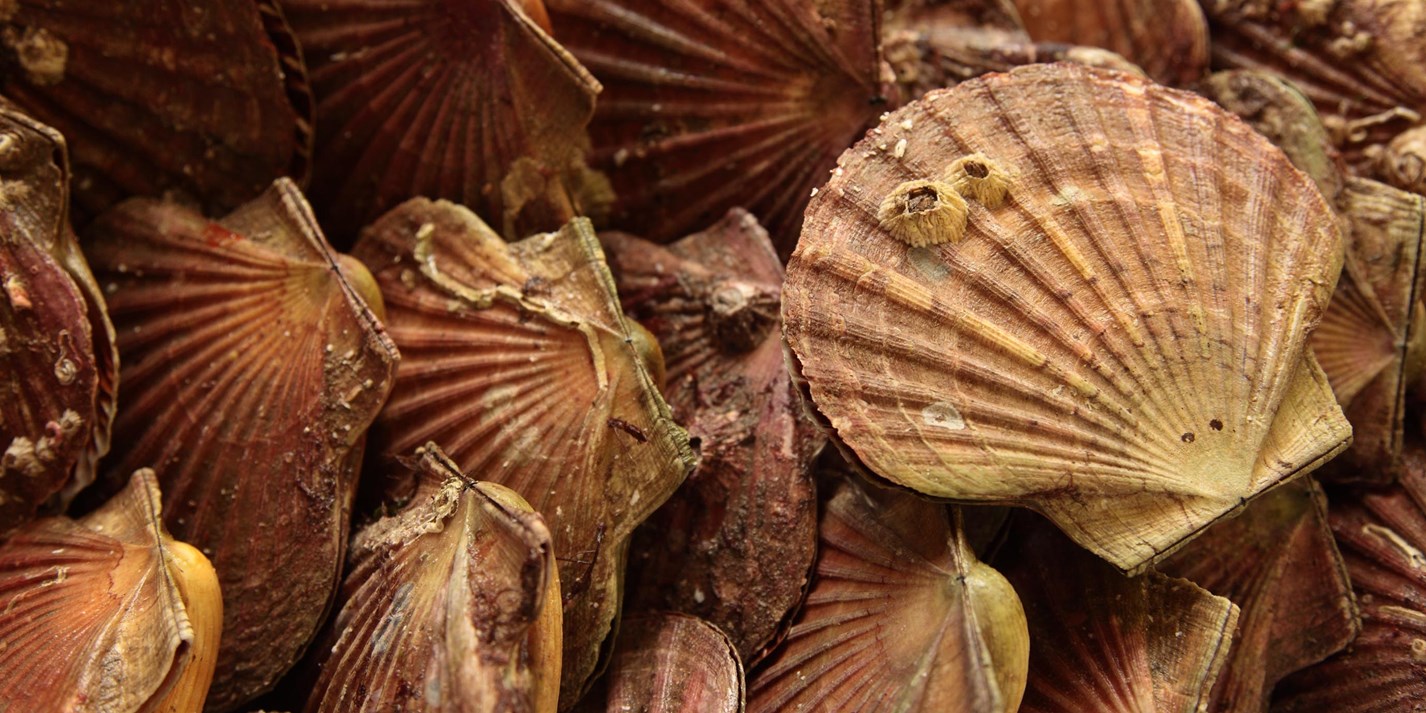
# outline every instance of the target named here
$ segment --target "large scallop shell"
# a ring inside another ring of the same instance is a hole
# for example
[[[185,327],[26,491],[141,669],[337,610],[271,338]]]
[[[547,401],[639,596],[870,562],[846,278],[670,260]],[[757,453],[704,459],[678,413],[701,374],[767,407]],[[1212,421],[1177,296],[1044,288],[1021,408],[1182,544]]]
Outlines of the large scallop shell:
[[[1329,518],[1361,608],[1362,631],[1345,651],[1285,679],[1275,692],[1273,710],[1282,713],[1357,713],[1419,710],[1426,699],[1426,553],[1426,453],[1417,445],[1404,455],[1406,465],[1397,484],[1383,491],[1332,492],[1329,497]]]
[[[735,208],[714,226],[663,248],[624,234],[601,234],[625,312],[648,328],[658,340],[667,366],[666,393],[673,415],[700,443],[700,464],[676,494],[636,532],[630,554],[629,608],[681,610],[703,618],[727,632],[745,661],[753,659],[767,646],[803,595],[816,551],[816,509],[811,463],[824,442],[814,424],[806,418],[784,365],[779,318],[782,266],[766,233],[749,213]]]
[[[202,549],[213,561],[222,580],[225,609],[223,645],[209,708],[227,711],[270,688],[296,660],[318,630],[337,588],[364,435],[390,390],[397,353],[360,292],[370,279],[360,265],[330,251],[298,190],[282,178],[265,195],[216,222],[185,208],[148,199],[132,199],[104,215],[88,231],[91,259],[105,286],[119,336],[125,401],[115,425],[117,447],[106,462],[106,473],[121,473],[140,464],[155,466],[165,487],[165,524],[178,535]]]
[[[228,210],[258,195],[300,155],[298,117],[284,90],[284,67],[266,33],[256,4],[250,1],[126,0],[119,2],[68,2],[64,0],[21,0],[9,2],[1,31],[10,61],[0,75],[0,92],[64,134],[73,153],[75,206],[91,216],[121,199],[135,194],[153,196],[174,188],[190,194],[215,211]]]
[[[1194,82],[1207,71],[1209,60],[1209,39],[1207,22],[1196,0],[1015,0],[1015,6],[1029,36],[1037,42],[1060,42],[1106,48],[1130,60],[1158,82],[1177,86]]]
[[[217,585],[210,568],[204,573],[201,555],[169,537],[160,524],[160,495],[152,470],[136,472],[127,487],[98,510],[77,521],[62,517],[37,520],[0,547],[0,710],[30,713],[169,711],[160,702],[193,673],[211,673],[213,660],[199,661],[194,629],[216,630],[219,622],[197,620],[201,617],[222,618],[211,602],[193,600],[196,589]],[[201,707],[202,689],[179,710],[191,713]]]
[[[642,713],[741,713],[744,709],[744,676],[737,649],[725,634],[710,623],[689,615],[673,613],[648,613],[626,617],[621,624],[614,655],[603,684],[607,691],[596,690],[576,709],[582,713],[625,713],[633,710]]]
[[[354,254],[371,267],[386,299],[389,330],[404,355],[392,396],[374,430],[374,446],[384,457],[399,456],[428,441],[440,442],[465,474],[517,490],[546,519],[553,534],[565,604],[562,703],[565,708],[581,695],[601,656],[601,645],[610,634],[619,611],[625,552],[634,528],[670,497],[694,464],[686,433],[675,424],[638,351],[589,220],[577,219],[556,233],[538,235],[508,245],[471,212],[451,203],[417,198],[397,207],[364,231]],[[397,480],[388,484],[396,495],[410,485]]]
[[[0,213],[0,446],[0,537],[30,518],[54,495],[64,500],[94,480],[96,461],[108,448],[118,368],[113,331],[97,287],[67,222],[69,176],[64,141],[56,131],[22,114],[7,103],[0,103],[0,199],[5,207]]]
[[[1032,647],[1022,713],[1198,713],[1205,710],[1214,681],[1226,660],[1239,611],[1228,599],[1213,595],[1190,582],[1152,572],[1130,578],[1085,552],[1039,519],[1021,525],[993,560],[1023,600]]]
[[[281,5],[304,50],[317,103],[318,130],[311,195],[318,214],[338,242],[351,239],[363,225],[410,197],[446,198],[474,207],[512,241],[539,230],[554,230],[575,215],[588,213],[594,206],[578,195],[589,178],[583,168],[584,128],[592,114],[599,84],[532,19],[517,0],[471,0],[464,2],[392,0],[283,0]]]
[[[1315,103],[1334,135],[1335,142],[1356,170],[1389,182],[1394,174],[1379,164],[1393,138],[1409,128],[1421,125],[1426,111],[1426,45],[1419,40],[1426,35],[1426,6],[1416,0],[1199,0],[1211,25],[1213,64],[1218,67],[1263,69],[1278,73],[1300,87]]]
[[[875,0],[833,0],[813,3],[795,0],[546,0],[557,36],[604,85],[590,130],[597,167],[609,173],[618,197],[611,226],[662,242],[678,239],[714,223],[733,207],[742,206],[762,220],[783,255],[792,249],[810,190],[821,182],[839,154],[874,121],[886,102],[881,85],[879,42],[880,11]]]
[[[428,713],[525,712],[553,713],[558,682],[559,598],[550,534],[543,521],[518,495],[503,486],[466,479],[433,443],[419,449],[412,465],[420,482],[415,498],[405,510],[369,525],[354,537],[335,620],[314,648],[318,673],[304,709],[309,713],[364,711],[420,711]],[[555,659],[541,655],[553,645]]]
[[[1218,523],[1162,564],[1160,570],[1191,581],[1240,606],[1238,625],[1226,663],[1211,696],[1209,709],[1221,713],[1260,713],[1266,710],[1272,687],[1285,676],[1343,649],[1358,632],[1357,611],[1346,569],[1327,523],[1326,498],[1312,477],[1303,477],[1260,498],[1234,519]]]
[[[753,713],[794,710],[859,711],[891,710],[948,713],[1003,713],[1016,711],[1024,687],[1030,640],[1017,594],[997,571],[976,560],[957,519],[953,524],[944,507],[903,493],[864,486],[849,478],[838,480],[822,514],[819,533],[821,550],[811,590],[787,638],[750,678],[748,708]]]
[[[1026,504],[1044,512],[1076,541],[1124,569],[1137,570],[1279,481],[1317,466],[1346,446],[1350,430],[1305,342],[1327,302],[1340,270],[1343,244],[1334,215],[1309,180],[1249,126],[1198,97],[1125,75],[1068,65],[1036,65],[964,83],[890,114],[878,136],[845,153],[835,176],[814,200],[784,288],[785,335],[813,400],[841,445],[873,473],[936,498]],[[902,182],[943,176],[952,161],[979,152],[1009,191],[997,209],[972,200],[963,239],[915,249],[880,226],[877,211]],[[896,142],[896,152],[869,151],[871,141]]]

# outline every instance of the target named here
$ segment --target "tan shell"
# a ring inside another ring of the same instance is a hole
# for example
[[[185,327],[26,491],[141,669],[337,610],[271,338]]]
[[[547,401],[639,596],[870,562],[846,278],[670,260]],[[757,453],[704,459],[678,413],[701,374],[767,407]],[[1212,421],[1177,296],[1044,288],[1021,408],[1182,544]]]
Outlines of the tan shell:
[[[1017,709],[1024,688],[1030,641],[1017,593],[998,571],[977,560],[963,532],[958,514],[952,521],[944,507],[904,493],[867,486],[850,477],[836,479],[820,520],[820,554],[811,590],[786,639],[749,680],[749,712],[898,710],[910,713],[1011,713]]]
[[[1207,71],[1209,58],[1208,26],[1197,0],[1015,0],[1015,5],[1030,37],[1037,42],[1061,42],[1109,49],[1133,62],[1155,80],[1168,85],[1181,86],[1197,80]]]
[[[1130,578],[1076,546],[1042,520],[1019,514],[1020,525],[991,562],[1003,572],[1023,601],[1031,642],[1028,681],[1020,713],[1199,713],[1206,709],[1213,684],[1227,659],[1239,611],[1228,599],[1213,595],[1193,583],[1152,572]]]
[[[628,617],[622,622],[614,656],[605,677],[604,687],[608,692],[597,689],[576,709],[581,713],[740,713],[744,710],[744,676],[737,650],[726,635],[710,623],[689,615],[673,613],[646,613]]]
[[[1225,713],[1260,713],[1266,710],[1272,688],[1281,678],[1343,649],[1358,634],[1357,610],[1345,567],[1327,523],[1327,503],[1320,487],[1309,475],[1266,494],[1233,519],[1218,523],[1160,565],[1160,571],[1187,579],[1240,606],[1240,615],[1227,660],[1212,694],[1209,710]]]
[[[890,114],[876,135],[845,153],[833,178],[812,202],[784,289],[785,335],[816,407],[844,449],[874,474],[936,498],[1029,505],[1044,512],[1076,541],[1124,569],[1140,569],[1215,520],[1288,476],[1311,470],[1346,446],[1350,430],[1305,342],[1329,298],[1341,265],[1342,239],[1334,216],[1309,179],[1244,123],[1198,97],[1125,75],[1060,64],[1031,66],[963,83]],[[972,202],[964,239],[930,248],[911,248],[877,226],[877,206],[901,182],[938,174],[958,157],[979,151],[1015,176],[1004,205],[994,211]],[[870,149],[871,141],[906,140],[904,157]]]
[[[513,491],[498,485],[469,480],[431,443],[417,451],[411,465],[421,483],[409,507],[356,533],[334,620],[314,648],[318,674],[304,710],[310,713],[346,713],[350,711],[421,711],[427,713],[553,713],[560,671],[557,655],[546,667],[537,650],[559,647],[559,599],[547,596],[558,585],[550,533],[541,518]]]
[[[558,231],[507,244],[469,210],[453,203],[416,198],[399,206],[366,229],[353,253],[371,268],[385,296],[390,333],[404,355],[395,388],[372,433],[375,457],[398,457],[428,441],[442,443],[463,473],[514,489],[548,520],[559,562],[564,609],[563,708],[577,700],[600,662],[603,641],[612,634],[620,607],[625,552],[633,529],[669,498],[695,464],[686,433],[675,424],[638,351],[589,220],[577,219]],[[389,495],[410,496],[410,480],[391,479]]]
[[[137,471],[125,488],[102,507],[78,521],[60,517],[35,521],[0,547],[0,708],[18,713],[134,713],[168,713],[166,695],[185,691],[192,671],[201,685],[184,699],[184,713],[197,713],[207,686],[201,675],[212,673],[212,646],[194,631],[213,633],[221,625],[221,607],[215,609],[216,577],[200,555],[168,536],[160,521],[160,494],[152,470]],[[200,589],[211,594],[195,601]]]

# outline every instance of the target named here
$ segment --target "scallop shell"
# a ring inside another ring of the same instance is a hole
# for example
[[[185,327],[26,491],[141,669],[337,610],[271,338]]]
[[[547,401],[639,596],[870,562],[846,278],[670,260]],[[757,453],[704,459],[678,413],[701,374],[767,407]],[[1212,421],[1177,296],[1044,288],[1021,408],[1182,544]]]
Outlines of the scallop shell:
[[[464,473],[515,489],[546,517],[553,534],[565,604],[562,706],[567,708],[582,692],[600,660],[601,645],[611,633],[619,610],[624,556],[632,530],[668,499],[695,464],[686,435],[674,422],[636,349],[590,223],[579,218],[556,233],[537,235],[509,246],[467,209],[447,202],[412,199],[365,229],[354,254],[371,267],[386,299],[391,335],[404,354],[396,387],[374,430],[374,445],[385,457],[398,456],[427,441],[441,442]],[[391,492],[400,496],[410,483],[390,481]]]
[[[1384,491],[1335,492],[1330,496],[1329,519],[1341,551],[1361,609],[1362,629],[1348,649],[1283,681],[1275,691],[1273,710],[1285,713],[1365,713],[1369,711],[1405,711],[1417,708],[1426,697],[1426,553],[1426,453],[1417,445],[1405,453],[1406,466],[1397,484]]]
[[[749,213],[735,208],[715,225],[663,248],[624,234],[601,234],[626,314],[646,326],[658,340],[667,364],[666,394],[674,417],[701,443],[699,465],[679,491],[637,531],[630,552],[629,608],[674,610],[696,614],[726,632],[744,660],[753,660],[770,643],[803,595],[816,550],[816,510],[811,461],[825,441],[803,412],[784,365],[778,317],[783,270],[766,232]]]
[[[1088,554],[1039,519],[1022,525],[993,560],[1022,598],[1031,641],[1029,672],[1021,713],[1196,713],[1205,710],[1214,681],[1226,661],[1239,609],[1225,598],[1215,596],[1192,583],[1151,572],[1131,579]]]
[[[1216,594],[1228,598],[1240,607],[1239,626],[1207,709],[1223,713],[1261,713],[1267,710],[1272,687],[1282,678],[1343,649],[1358,634],[1357,610],[1344,564],[1328,527],[1325,495],[1311,477],[1304,477],[1268,493],[1235,518],[1215,525],[1161,565],[1161,571],[1190,580]]]
[[[189,670],[201,666],[194,656],[195,631],[208,625],[192,616],[221,616],[216,612],[186,610],[183,592],[188,588],[214,585],[210,568],[206,584],[201,573],[175,569],[174,558],[184,559],[196,553],[170,538],[159,521],[159,491],[151,470],[137,471],[126,488],[98,510],[77,521],[61,517],[35,521],[0,547],[0,698],[7,710],[44,713],[84,710],[102,713],[161,710],[158,703]],[[198,711],[202,697],[196,702],[183,710]]]
[[[888,115],[877,141],[908,141],[904,157],[853,147],[812,205],[784,287],[784,332],[813,401],[845,451],[876,475],[936,498],[1028,505],[1042,511],[1076,541],[1125,570],[1139,570],[1206,526],[1287,477],[1311,470],[1346,446],[1350,430],[1306,344],[1340,271],[1342,242],[1335,218],[1308,178],[1245,124],[1198,97],[1125,75],[1061,64],[1036,65],[964,83]],[[876,207],[900,182],[939,174],[957,157],[977,151],[995,161],[1013,176],[1007,202],[994,212],[973,201],[963,241],[912,249],[878,227]]]
[[[75,208],[90,217],[128,195],[155,195],[175,189],[191,194],[215,211],[230,209],[262,192],[274,178],[284,174],[301,148],[297,142],[299,120],[284,91],[284,71],[254,2],[191,3],[184,0],[126,0],[122,2],[66,2],[62,0],[20,0],[10,3],[3,30],[3,45],[14,58],[0,76],[0,92],[64,134],[70,145],[74,166]]]
[[[0,192],[6,210],[0,211],[0,397],[0,494],[0,537],[31,518],[49,500],[57,496],[60,506],[94,479],[95,462],[108,448],[117,372],[113,333],[98,289],[67,222],[68,170],[64,142],[58,133],[0,101],[0,168],[6,176]]]
[[[1348,178],[1338,200],[1338,208],[1351,225],[1351,242],[1343,277],[1311,343],[1352,426],[1354,435],[1351,447],[1323,471],[1334,479],[1387,483],[1396,477],[1400,465],[1410,365],[1426,354],[1425,312],[1421,306],[1423,238],[1426,234],[1426,199],[1368,179]]]
[[[582,162],[587,143],[585,132],[600,85],[521,8],[532,3],[509,0],[475,0],[457,3],[430,0],[283,0],[281,5],[304,50],[317,103],[318,132],[311,195],[318,214],[338,242],[350,240],[363,225],[412,196],[446,198],[469,205],[490,218],[512,241],[539,230],[554,230],[575,215],[586,214],[595,207],[578,195],[588,177]]]
[[[744,709],[744,677],[737,650],[726,635],[710,623],[689,615],[673,613],[650,613],[627,617],[621,624],[614,656],[606,676],[607,695],[587,697],[578,710],[585,712],[607,711],[611,713],[741,713]]]
[[[496,484],[475,482],[464,476],[433,443],[417,451],[413,465],[421,485],[408,508],[369,525],[354,537],[335,619],[314,649],[318,674],[304,710],[309,713],[363,710],[447,712],[488,711],[554,711],[559,660],[543,661],[537,650],[553,646],[558,652],[559,628],[558,587],[550,534],[543,521],[516,493]]]
[[[1419,39],[1426,34],[1426,7],[1414,0],[1297,0],[1288,3],[1271,0],[1200,0],[1211,27],[1213,65],[1224,68],[1264,69],[1279,74],[1302,89],[1322,113],[1336,143],[1357,172],[1388,181],[1391,175],[1374,172],[1373,160],[1397,134],[1422,123],[1426,108],[1426,48]]]
[[[740,205],[759,217],[784,255],[792,249],[811,188],[821,183],[838,155],[876,119],[887,100],[880,83],[879,9],[873,0],[835,0],[813,3],[796,0],[546,0],[557,36],[605,85],[590,128],[596,167],[608,172],[618,197],[611,225],[659,242],[673,241],[714,223],[731,208]]]
[[[1198,80],[1207,72],[1209,60],[1209,39],[1207,22],[1196,0],[1015,0],[1015,6],[1029,36],[1037,42],[1058,42],[1105,48],[1122,56],[1142,68],[1152,79],[1165,84],[1181,86]]]
[[[122,376],[127,397],[114,428],[117,447],[106,462],[106,473],[122,473],[138,464],[153,464],[165,486],[165,524],[211,557],[221,577],[225,604],[223,646],[210,704],[212,710],[230,710],[273,686],[315,636],[337,588],[364,434],[391,389],[397,352],[358,291],[370,278],[359,265],[330,251],[297,188],[281,178],[265,195],[216,222],[185,208],[148,199],[130,200],[98,219],[88,232],[91,260],[105,285],[125,360]]]
[[[823,710],[852,711],[887,710],[979,713],[1016,711],[1024,685],[1029,643],[1017,594],[1000,574],[975,558],[957,522],[952,525],[945,508],[902,493],[865,487],[850,479],[838,480],[820,519],[820,554],[810,593],[786,639],[750,678],[748,711]]]

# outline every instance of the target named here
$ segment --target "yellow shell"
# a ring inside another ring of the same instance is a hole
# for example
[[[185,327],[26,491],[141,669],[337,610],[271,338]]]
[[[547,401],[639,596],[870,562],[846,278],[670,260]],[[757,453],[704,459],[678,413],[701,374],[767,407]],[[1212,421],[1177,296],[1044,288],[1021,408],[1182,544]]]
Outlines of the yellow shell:
[[[963,83],[893,112],[873,134],[877,143],[906,139],[916,150],[899,157],[858,145],[841,156],[840,169],[811,203],[784,290],[785,335],[813,402],[844,452],[881,477],[939,499],[1028,505],[1044,512],[1080,544],[1124,569],[1138,570],[1275,483],[1312,469],[1347,445],[1350,430],[1305,342],[1330,298],[1342,264],[1342,238],[1332,212],[1309,179],[1249,126],[1202,99],[1131,76],[1070,65],[1036,65]],[[1015,175],[1014,200],[996,211],[971,201],[966,236],[959,242],[914,248],[888,234],[877,217],[881,198],[905,182],[937,175],[956,157],[981,152]]]

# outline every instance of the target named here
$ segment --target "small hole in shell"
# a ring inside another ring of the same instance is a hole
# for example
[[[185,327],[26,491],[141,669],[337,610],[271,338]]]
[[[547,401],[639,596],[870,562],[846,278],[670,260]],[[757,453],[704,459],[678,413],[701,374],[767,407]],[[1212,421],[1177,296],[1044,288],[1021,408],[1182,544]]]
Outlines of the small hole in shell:
[[[1195,434],[1192,432],[1186,432],[1181,436],[1181,440],[1185,443],[1193,443],[1195,440]]]
[[[1223,428],[1223,424],[1221,420],[1214,418],[1209,423],[1210,428],[1215,431],[1221,431]]]
[[[935,209],[939,203],[936,192],[933,188],[928,186],[915,189],[907,194],[907,213],[923,213]]]
[[[990,173],[990,169],[983,163],[979,161],[969,161],[964,164],[964,169],[967,174],[975,178],[986,178]]]

